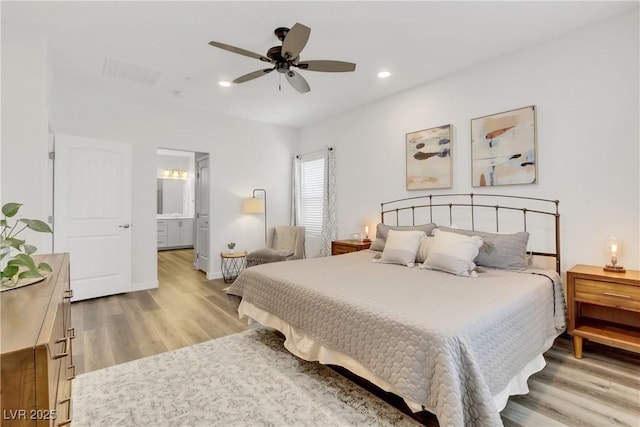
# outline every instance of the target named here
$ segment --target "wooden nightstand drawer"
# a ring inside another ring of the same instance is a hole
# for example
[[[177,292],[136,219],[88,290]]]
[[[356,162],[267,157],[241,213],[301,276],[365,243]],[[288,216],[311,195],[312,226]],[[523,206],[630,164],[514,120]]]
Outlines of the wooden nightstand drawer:
[[[640,311],[640,287],[614,283],[576,278],[575,281],[575,301],[588,303],[634,311]]]
[[[349,240],[337,240],[332,242],[332,255],[336,255],[354,252],[363,250],[368,249],[371,245],[371,241]]]

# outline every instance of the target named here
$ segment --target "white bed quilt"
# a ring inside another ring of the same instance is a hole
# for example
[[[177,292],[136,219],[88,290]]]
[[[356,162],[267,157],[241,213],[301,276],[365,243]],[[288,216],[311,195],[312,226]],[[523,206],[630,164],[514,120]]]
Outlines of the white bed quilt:
[[[552,345],[554,339],[565,327],[565,307],[562,287],[557,273],[549,270],[518,272],[489,270],[474,278],[464,278],[441,272],[371,262],[374,252],[362,251],[344,255],[261,265],[244,270],[227,292],[282,320],[324,346],[354,359],[384,382],[393,386],[393,391],[409,401],[423,405],[434,412],[442,426],[494,426],[503,425],[492,397],[502,391],[523,368]]]

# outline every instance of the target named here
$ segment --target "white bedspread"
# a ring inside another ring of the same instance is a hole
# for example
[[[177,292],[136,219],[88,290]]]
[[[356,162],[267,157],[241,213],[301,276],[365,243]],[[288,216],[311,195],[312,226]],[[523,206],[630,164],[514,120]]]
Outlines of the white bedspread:
[[[554,271],[537,271],[545,275],[492,270],[479,274],[479,278],[463,278],[440,272],[387,264],[371,263],[373,252],[364,251],[344,255],[261,265],[244,270],[227,292],[241,297],[249,304],[276,317],[327,349],[343,354],[359,363],[378,380],[408,401],[423,405],[435,413],[441,425],[502,425],[493,397],[502,391],[521,370],[552,345],[553,340],[564,327],[564,300],[559,279]]]

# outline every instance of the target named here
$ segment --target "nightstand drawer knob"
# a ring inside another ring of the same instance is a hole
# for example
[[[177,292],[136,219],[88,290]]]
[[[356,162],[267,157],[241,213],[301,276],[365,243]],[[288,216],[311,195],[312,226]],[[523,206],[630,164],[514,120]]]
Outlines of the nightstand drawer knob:
[[[632,296],[620,294],[608,292],[604,292],[603,295],[614,297],[630,299],[632,299]]]

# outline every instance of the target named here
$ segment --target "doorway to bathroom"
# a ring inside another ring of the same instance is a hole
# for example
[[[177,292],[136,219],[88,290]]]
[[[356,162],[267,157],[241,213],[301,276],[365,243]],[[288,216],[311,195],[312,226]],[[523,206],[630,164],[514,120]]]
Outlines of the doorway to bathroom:
[[[195,152],[169,149],[157,149],[157,177],[156,181],[157,205],[156,215],[157,225],[158,279],[162,282],[164,277],[170,276],[172,271],[178,270],[186,265],[206,276],[209,269],[209,246],[208,219],[209,193],[208,154]]]

